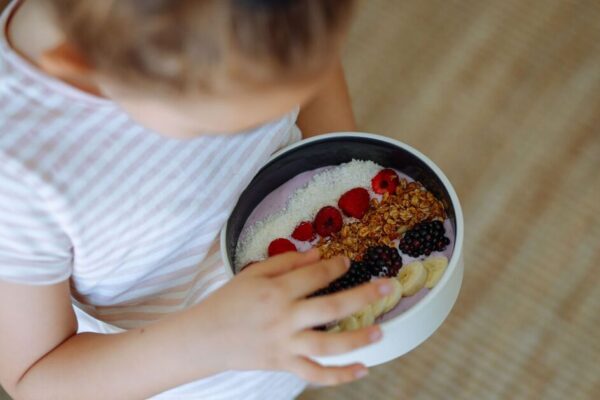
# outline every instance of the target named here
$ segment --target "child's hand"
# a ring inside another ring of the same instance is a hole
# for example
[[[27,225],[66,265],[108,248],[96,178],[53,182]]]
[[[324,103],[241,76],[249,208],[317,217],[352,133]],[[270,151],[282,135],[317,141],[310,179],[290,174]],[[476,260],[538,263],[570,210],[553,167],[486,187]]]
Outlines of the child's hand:
[[[381,280],[331,295],[306,299],[308,295],[325,286],[348,270],[349,261],[341,257],[319,262],[319,252],[315,250],[306,253],[287,253],[251,266],[192,310],[199,321],[210,321],[202,324],[202,331],[196,331],[197,338],[210,346],[203,346],[203,354],[197,354],[205,361],[210,360],[216,370],[246,370],[253,369],[289,371],[312,383],[331,385],[351,381],[366,375],[367,371],[363,365],[357,364],[341,367],[324,367],[309,359],[309,356],[324,356],[346,352],[379,340],[381,336],[380,327],[374,326],[350,332],[334,333],[315,331],[310,328],[345,317],[388,294],[392,288],[387,280]]]

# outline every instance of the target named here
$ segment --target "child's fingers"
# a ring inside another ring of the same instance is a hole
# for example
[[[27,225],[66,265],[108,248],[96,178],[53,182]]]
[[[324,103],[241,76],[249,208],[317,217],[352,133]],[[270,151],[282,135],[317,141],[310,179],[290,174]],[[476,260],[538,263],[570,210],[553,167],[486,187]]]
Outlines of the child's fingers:
[[[312,249],[306,252],[288,252],[275,256],[271,257],[264,261],[248,267],[243,272],[247,274],[261,275],[269,277],[273,277],[303,266],[317,262],[320,258],[320,253],[318,249]]]
[[[393,288],[388,279],[381,279],[358,287],[330,295],[313,298],[298,302],[294,307],[292,315],[294,327],[297,329],[304,329],[325,324],[345,317],[390,294]]]
[[[350,382],[365,377],[368,373],[367,368],[361,364],[354,364],[346,366],[336,367],[325,367],[305,357],[297,357],[292,363],[290,370],[301,378],[314,384],[332,386]]]
[[[352,331],[337,333],[330,333],[311,330],[307,330],[300,333],[294,338],[293,345],[293,351],[300,355],[317,356],[326,356],[344,353],[370,344],[379,341],[382,336],[381,329],[377,326],[370,326],[370,327]]]
[[[330,259],[315,263],[304,268],[290,272],[277,278],[278,283],[287,289],[292,298],[303,298],[319,289],[327,286],[330,282],[344,274],[348,269],[350,263],[347,258],[341,257],[335,257]]]

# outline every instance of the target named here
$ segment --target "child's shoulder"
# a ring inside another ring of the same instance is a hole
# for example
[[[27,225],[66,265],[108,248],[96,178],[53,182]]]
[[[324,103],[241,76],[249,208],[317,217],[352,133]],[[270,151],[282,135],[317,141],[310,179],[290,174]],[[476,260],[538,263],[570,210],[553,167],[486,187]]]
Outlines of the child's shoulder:
[[[65,122],[65,116],[62,111],[50,105],[29,98],[26,92],[16,92],[10,93],[0,93],[0,134],[0,155],[3,164],[9,161],[27,163],[28,160],[38,157],[56,147],[56,142],[60,132],[66,128],[59,125]]]

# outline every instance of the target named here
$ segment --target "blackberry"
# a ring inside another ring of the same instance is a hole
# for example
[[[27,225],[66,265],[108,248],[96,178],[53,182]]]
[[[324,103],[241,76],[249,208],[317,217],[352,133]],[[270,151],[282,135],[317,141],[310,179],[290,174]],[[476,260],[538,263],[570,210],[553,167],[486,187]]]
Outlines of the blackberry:
[[[352,288],[371,280],[371,274],[365,266],[363,262],[352,261],[349,270],[343,275],[332,282],[326,287],[318,290],[308,297],[313,297],[331,294],[344,290]]]
[[[374,246],[368,248],[363,257],[363,262],[371,274],[378,277],[395,277],[402,266],[402,260],[397,248],[386,246]]]
[[[417,224],[411,229],[406,232],[400,242],[399,247],[402,252],[412,257],[418,257],[422,255],[428,256],[434,251],[443,251],[450,242],[449,238],[445,237],[445,231],[442,221],[427,221]]]

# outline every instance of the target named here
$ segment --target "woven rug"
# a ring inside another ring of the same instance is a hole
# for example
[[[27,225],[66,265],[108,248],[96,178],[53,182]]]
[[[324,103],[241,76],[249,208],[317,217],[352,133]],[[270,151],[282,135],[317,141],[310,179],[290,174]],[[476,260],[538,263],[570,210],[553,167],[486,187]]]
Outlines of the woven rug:
[[[301,400],[480,399],[600,399],[600,166],[600,3],[596,0],[423,0],[417,1],[361,0],[345,58],[357,116],[362,130],[390,135],[424,151],[446,172],[460,194],[466,218],[465,278],[459,299],[447,321],[428,341],[404,357],[372,369],[369,377],[354,384],[306,392]]]
[[[449,318],[428,341],[404,357],[372,369],[369,378],[337,388],[309,391],[301,400],[481,399],[600,399],[600,1],[442,0],[401,1],[373,0],[361,2],[345,57],[351,89],[361,129],[389,135],[419,148],[441,166],[454,184],[461,199],[466,218],[465,277],[460,296]]]

